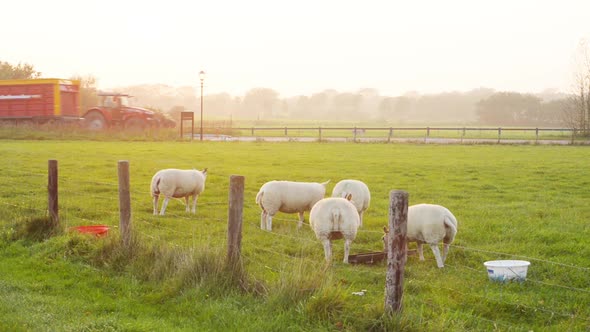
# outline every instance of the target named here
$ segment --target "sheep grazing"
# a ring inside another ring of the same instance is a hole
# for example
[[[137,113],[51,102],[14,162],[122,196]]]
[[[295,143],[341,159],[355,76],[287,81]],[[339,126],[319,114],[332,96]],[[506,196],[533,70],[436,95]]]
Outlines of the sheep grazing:
[[[350,193],[346,198],[335,197],[325,198],[317,202],[310,211],[310,225],[316,235],[317,239],[321,241],[324,247],[325,258],[327,262],[331,262],[332,249],[331,240],[345,238],[343,263],[348,263],[348,259],[351,242],[355,239],[360,223],[360,218],[357,210],[351,201]]]
[[[366,184],[361,181],[349,179],[338,182],[335,186],[332,192],[332,197],[340,197],[345,198],[349,194],[351,194],[353,198],[352,202],[356,208],[358,212],[360,220],[360,225],[362,228],[363,222],[363,213],[368,209],[370,202],[371,197],[369,189]]]
[[[256,197],[256,203],[262,208],[260,229],[272,231],[272,218],[277,212],[290,213],[299,213],[299,219],[298,228],[300,228],[304,220],[304,212],[311,210],[315,203],[324,198],[326,187],[330,180],[323,183],[300,182],[282,181],[271,181],[264,184],[260,189]]]
[[[424,260],[422,245],[424,243],[429,244],[436,258],[437,264],[439,268],[444,267],[444,262],[446,259],[450,245],[453,241],[457,232],[458,227],[458,223],[454,215],[446,208],[440,205],[426,204],[419,204],[408,207],[407,234],[407,242],[417,242],[417,250],[421,261]],[[387,237],[388,229],[384,228],[385,234],[384,239],[384,250],[387,251]],[[443,244],[443,256],[441,257],[438,245],[442,240]]]
[[[153,214],[157,216],[158,205],[158,201],[160,194],[164,195],[164,200],[161,208],[160,215],[164,215],[170,197],[177,198],[185,197],[186,212],[189,212],[189,196],[192,196],[192,213],[196,213],[197,197],[204,191],[207,174],[207,167],[203,171],[195,170],[166,169],[158,171],[153,177],[151,183],[151,194],[153,198]]]

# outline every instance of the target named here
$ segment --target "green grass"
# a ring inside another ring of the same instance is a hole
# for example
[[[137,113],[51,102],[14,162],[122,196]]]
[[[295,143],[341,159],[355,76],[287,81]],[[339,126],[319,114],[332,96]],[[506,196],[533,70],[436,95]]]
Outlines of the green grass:
[[[586,170],[590,154],[588,147],[388,144],[197,142],[52,140],[0,140],[0,207],[0,293],[0,330],[86,330],[90,331],[149,330],[244,330],[261,331],[387,330],[430,331],[451,330],[511,330],[584,331],[590,327],[590,205],[590,175]],[[381,230],[388,220],[388,191],[398,188],[410,192],[410,204],[429,202],[447,206],[459,219],[459,231],[444,269],[438,269],[429,248],[425,247],[426,262],[410,256],[406,265],[404,313],[391,319],[383,316],[385,265],[361,266],[342,264],[343,241],[334,242],[334,263],[325,267],[322,247],[307,225],[297,231],[295,215],[278,214],[273,221],[273,233],[260,231],[260,211],[253,200],[259,188],[266,181],[277,179],[321,182],[330,179],[329,193],[337,181],[348,177],[366,181],[372,193],[371,205],[352,249],[352,254],[382,249]],[[157,170],[167,167],[209,169],[205,193],[200,197],[196,215],[186,214],[181,201],[171,201],[164,217],[153,216],[149,187],[151,177]],[[246,176],[242,248],[244,274],[238,282],[224,277],[223,263],[226,237],[229,177],[234,174]],[[117,163],[120,159],[130,161],[133,229],[138,239],[136,255],[128,254],[117,245],[118,208]],[[35,224],[46,215],[47,159],[59,160],[59,207],[63,234],[45,239]],[[525,283],[497,284],[488,281],[483,261],[514,258],[531,260],[528,279]],[[71,226],[95,223],[111,225],[111,234],[104,240],[76,236],[67,231]],[[22,238],[23,224],[35,230],[36,238]],[[366,288],[365,297],[351,294]]]

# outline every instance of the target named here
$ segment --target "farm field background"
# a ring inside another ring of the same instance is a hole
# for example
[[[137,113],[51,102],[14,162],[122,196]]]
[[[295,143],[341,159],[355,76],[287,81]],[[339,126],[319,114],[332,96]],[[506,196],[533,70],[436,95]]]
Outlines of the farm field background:
[[[590,174],[586,172],[590,151],[584,146],[515,146],[392,144],[216,142],[134,142],[1,140],[0,145],[0,207],[0,292],[0,330],[307,330],[516,330],[582,331],[590,328],[590,205]],[[295,215],[278,214],[273,220],[273,233],[259,230],[260,210],[253,200],[260,186],[269,180],[329,181],[327,196],[337,181],[347,178],[361,179],[371,188],[372,200],[361,230],[351,248],[351,254],[382,249],[381,235],[388,218],[389,190],[408,190],[410,204],[431,203],[447,206],[459,220],[459,230],[444,269],[438,269],[429,248],[425,247],[426,262],[410,256],[406,265],[403,315],[392,319],[383,315],[385,264],[362,266],[342,264],[343,242],[334,242],[334,262],[326,269],[323,263],[323,249],[307,225],[298,231]],[[51,158],[59,161],[59,214],[65,229],[76,225],[111,224],[111,237],[117,235],[118,213],[117,160],[130,161],[133,230],[143,242],[180,251],[217,253],[225,250],[229,177],[234,174],[246,176],[242,248],[244,268],[254,287],[243,290],[216,291],[215,285],[202,284],[191,287],[179,285],[174,275],[144,280],[133,273],[134,269],[93,264],[92,253],[110,240],[79,238],[69,233],[40,242],[6,240],[15,232],[15,224],[47,213],[47,162]],[[199,199],[196,215],[185,214],[182,201],[171,201],[165,217],[153,216],[149,185],[152,175],[161,168],[205,168],[209,170],[205,192]],[[489,282],[483,262],[498,259],[530,259],[528,280],[523,283],[498,284]],[[364,297],[351,294],[366,289]]]

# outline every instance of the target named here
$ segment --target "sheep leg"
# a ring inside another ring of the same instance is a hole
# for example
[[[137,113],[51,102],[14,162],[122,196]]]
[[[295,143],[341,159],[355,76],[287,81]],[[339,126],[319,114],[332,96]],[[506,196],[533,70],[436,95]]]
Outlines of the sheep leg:
[[[196,208],[198,197],[198,195],[193,195],[192,202],[192,213],[195,214],[196,214]]]
[[[348,263],[348,259],[349,255],[350,247],[352,241],[349,239],[345,239],[344,250],[344,258],[343,262],[346,263]]]
[[[189,197],[190,196],[185,196],[185,210],[187,213],[190,212]]]
[[[298,213],[299,217],[298,228],[301,228],[304,221],[304,212],[300,212]]]
[[[329,239],[325,238],[321,240],[324,248],[325,258],[325,260],[329,263],[331,260],[331,254],[332,256],[331,249],[331,242]]]
[[[442,258],[443,264],[446,260],[449,249],[450,244],[448,243],[443,243],[443,256]]]
[[[273,215],[269,214],[268,215],[266,221],[266,230],[271,231],[272,231],[272,219]]]
[[[419,255],[419,259],[422,261],[426,260],[425,259],[423,253],[423,247],[422,243],[418,242],[417,245],[417,251]]]
[[[163,201],[161,209],[160,214],[161,215],[163,216],[165,213],[165,211],[167,207],[169,201],[169,197],[167,196],[166,195]]]
[[[439,268],[443,268],[444,266],[443,260],[441,258],[440,251],[438,245],[439,244],[429,244],[436,258],[437,264],[437,265]]]
[[[266,228],[266,222],[267,212],[263,210],[261,213],[261,219],[260,228],[263,230],[267,229]]]
[[[158,203],[159,195],[155,194],[153,196],[153,215],[157,215],[158,213]]]

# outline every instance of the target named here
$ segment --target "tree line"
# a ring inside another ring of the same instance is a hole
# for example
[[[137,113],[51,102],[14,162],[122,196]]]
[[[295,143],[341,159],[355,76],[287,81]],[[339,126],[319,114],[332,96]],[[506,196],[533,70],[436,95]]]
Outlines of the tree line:
[[[462,125],[517,126],[534,126],[538,127],[565,126],[590,132],[590,61],[587,53],[578,50],[580,57],[576,86],[577,93],[565,94],[548,91],[538,94],[496,91],[488,88],[480,88],[465,92],[448,92],[436,94],[421,94],[413,92],[400,96],[383,96],[375,89],[369,88],[351,92],[341,92],[329,89],[314,94],[281,98],[278,92],[270,88],[252,88],[243,96],[232,96],[228,93],[204,94],[205,119],[251,119],[259,121],[283,120],[347,121],[365,123],[383,123],[389,125],[409,125],[413,124],[432,125],[441,124]],[[179,120],[181,111],[200,111],[200,98],[195,87],[175,88],[163,85],[138,85],[116,89],[134,96],[136,105],[167,113],[175,120]],[[0,60],[0,79],[19,79],[42,78],[42,73],[29,64],[11,64]],[[70,77],[81,81],[81,112],[97,104],[97,79],[93,75]]]

